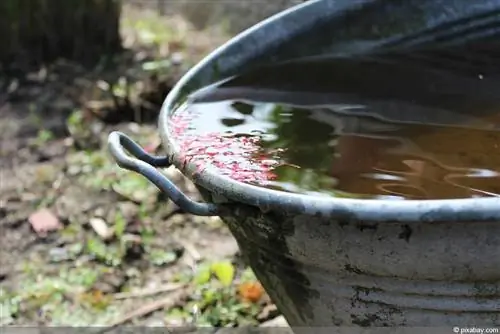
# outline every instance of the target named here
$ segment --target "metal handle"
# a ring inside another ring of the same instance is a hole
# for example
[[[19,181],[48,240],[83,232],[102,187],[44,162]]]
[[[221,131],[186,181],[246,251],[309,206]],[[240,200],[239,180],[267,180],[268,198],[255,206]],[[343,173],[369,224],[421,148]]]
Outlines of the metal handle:
[[[115,131],[108,136],[108,149],[117,163],[120,167],[140,174],[150,181],[170,198],[179,208],[188,213],[200,216],[214,216],[218,214],[220,208],[216,205],[211,203],[202,203],[196,202],[190,199],[165,176],[154,167],[167,167],[171,165],[169,159],[165,157],[152,156],[145,151],[136,143],[130,138],[121,132]],[[133,158],[126,154],[125,150],[133,156]]]

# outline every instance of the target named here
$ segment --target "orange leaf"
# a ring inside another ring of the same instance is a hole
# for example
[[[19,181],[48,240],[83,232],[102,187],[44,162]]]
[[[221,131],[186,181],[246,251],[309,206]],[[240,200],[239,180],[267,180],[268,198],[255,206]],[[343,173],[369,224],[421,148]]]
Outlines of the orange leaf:
[[[95,308],[101,309],[105,309],[109,304],[111,301],[111,297],[103,293],[102,291],[98,290],[91,290],[91,291],[84,293],[83,293],[79,296],[80,302],[81,302]]]
[[[254,303],[258,302],[264,294],[264,290],[262,286],[259,282],[246,282],[241,284],[240,284],[238,288],[239,294],[243,300]]]

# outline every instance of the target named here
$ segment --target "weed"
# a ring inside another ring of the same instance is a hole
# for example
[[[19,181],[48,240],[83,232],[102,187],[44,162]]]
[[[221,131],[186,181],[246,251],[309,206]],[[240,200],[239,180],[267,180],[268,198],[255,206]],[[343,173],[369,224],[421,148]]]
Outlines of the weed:
[[[244,282],[248,283],[255,281],[255,277],[250,269],[244,270],[236,281],[236,269],[230,261],[221,261],[213,263],[205,263],[200,265],[196,273],[192,278],[191,281],[196,287],[195,293],[192,297],[190,302],[183,307],[170,310],[166,315],[166,321],[171,324],[186,322],[192,322],[199,326],[219,326],[223,327],[250,324],[257,325],[256,317],[261,308],[259,302],[263,292],[261,287],[259,298],[254,299],[244,298],[241,293],[242,287],[240,283]]]
[[[54,135],[50,130],[42,129],[38,131],[37,137],[35,141],[35,145],[37,146],[41,146],[51,140],[54,139]]]
[[[95,238],[90,238],[87,242],[86,249],[88,253],[93,256],[96,260],[105,264],[106,265],[115,267],[121,265],[125,254],[125,252],[121,244],[118,245],[114,244],[107,245],[99,239]]]
[[[159,266],[164,266],[173,263],[177,260],[178,256],[175,252],[164,251],[162,250],[154,249],[148,252],[149,261],[154,265]]]
[[[34,317],[42,316],[52,318],[57,317],[57,313],[61,313],[68,305],[69,301],[78,301],[81,295],[85,295],[95,283],[99,276],[100,272],[97,268],[81,267],[63,267],[56,273],[52,275],[48,275],[39,273],[32,264],[26,263],[24,268],[27,275],[19,284],[20,289],[13,291],[0,290],[0,324],[5,325],[13,323],[20,312],[24,314],[30,314]],[[97,305],[104,308],[104,301]]]
[[[114,229],[115,236],[120,239],[123,237],[127,224],[127,223],[123,216],[120,212],[117,212],[115,216]]]

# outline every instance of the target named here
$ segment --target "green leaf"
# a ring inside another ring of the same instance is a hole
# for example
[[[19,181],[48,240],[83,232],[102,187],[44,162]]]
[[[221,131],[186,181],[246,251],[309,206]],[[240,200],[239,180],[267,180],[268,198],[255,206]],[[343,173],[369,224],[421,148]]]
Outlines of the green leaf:
[[[122,214],[121,213],[117,213],[115,218],[115,222],[114,227],[115,235],[119,238],[121,238],[123,235],[125,231],[127,223]]]
[[[211,268],[213,273],[220,282],[225,286],[229,286],[232,284],[234,277],[235,273],[235,269],[232,263],[228,261],[222,261],[224,262],[219,262],[212,264]]]
[[[121,263],[123,256],[123,250],[118,247],[114,245],[106,246],[106,244],[99,240],[94,238],[87,240],[87,252],[94,256],[97,260],[102,261],[109,265],[113,266],[117,266]]]
[[[206,266],[201,266],[198,270],[195,277],[194,276],[194,281],[196,285],[201,285],[205,284],[209,282],[211,277],[211,272],[210,267]]]
[[[213,303],[216,299],[216,293],[214,290],[210,289],[203,291],[203,301],[205,305],[207,305]]]
[[[153,196],[158,192],[157,188],[151,185],[147,179],[138,175],[131,174],[125,177],[112,185],[112,189],[117,193],[122,196],[134,202],[140,203],[146,201]]]
[[[98,258],[105,258],[107,253],[107,248],[105,244],[99,240],[95,238],[94,238],[87,240],[87,251],[92,255]]]
[[[177,260],[177,256],[175,252],[169,252],[161,250],[151,250],[150,255],[150,259],[151,263],[157,266],[162,266],[173,263]]]

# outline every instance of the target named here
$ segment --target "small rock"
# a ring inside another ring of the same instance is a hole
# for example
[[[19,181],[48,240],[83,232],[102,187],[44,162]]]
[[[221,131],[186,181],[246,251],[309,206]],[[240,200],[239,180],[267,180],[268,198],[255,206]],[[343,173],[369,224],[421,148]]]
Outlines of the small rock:
[[[113,235],[113,230],[109,228],[107,224],[104,220],[100,218],[95,217],[90,219],[89,223],[93,229],[100,238],[104,240],[109,240]]]
[[[261,312],[257,315],[257,319],[262,321],[267,319],[271,318],[271,314],[277,315],[278,310],[275,304],[268,304],[262,308]]]
[[[139,124],[135,123],[130,123],[129,125],[128,123],[128,128],[131,132],[135,134],[139,133],[141,129]]]
[[[71,165],[73,166],[69,166],[67,170],[67,173],[72,176],[78,175],[81,171],[81,167],[76,165]]]
[[[180,52],[173,52],[171,56],[171,59],[172,65],[177,66],[181,65],[183,63],[184,59],[184,57],[182,53]]]
[[[46,233],[58,230],[62,228],[63,226],[60,221],[50,210],[46,209],[42,209],[31,214],[28,219],[34,231],[39,235],[46,235]]]
[[[59,248],[53,248],[49,250],[49,256],[51,261],[54,262],[61,262],[66,261],[71,259],[71,257],[67,249],[58,247]]]

